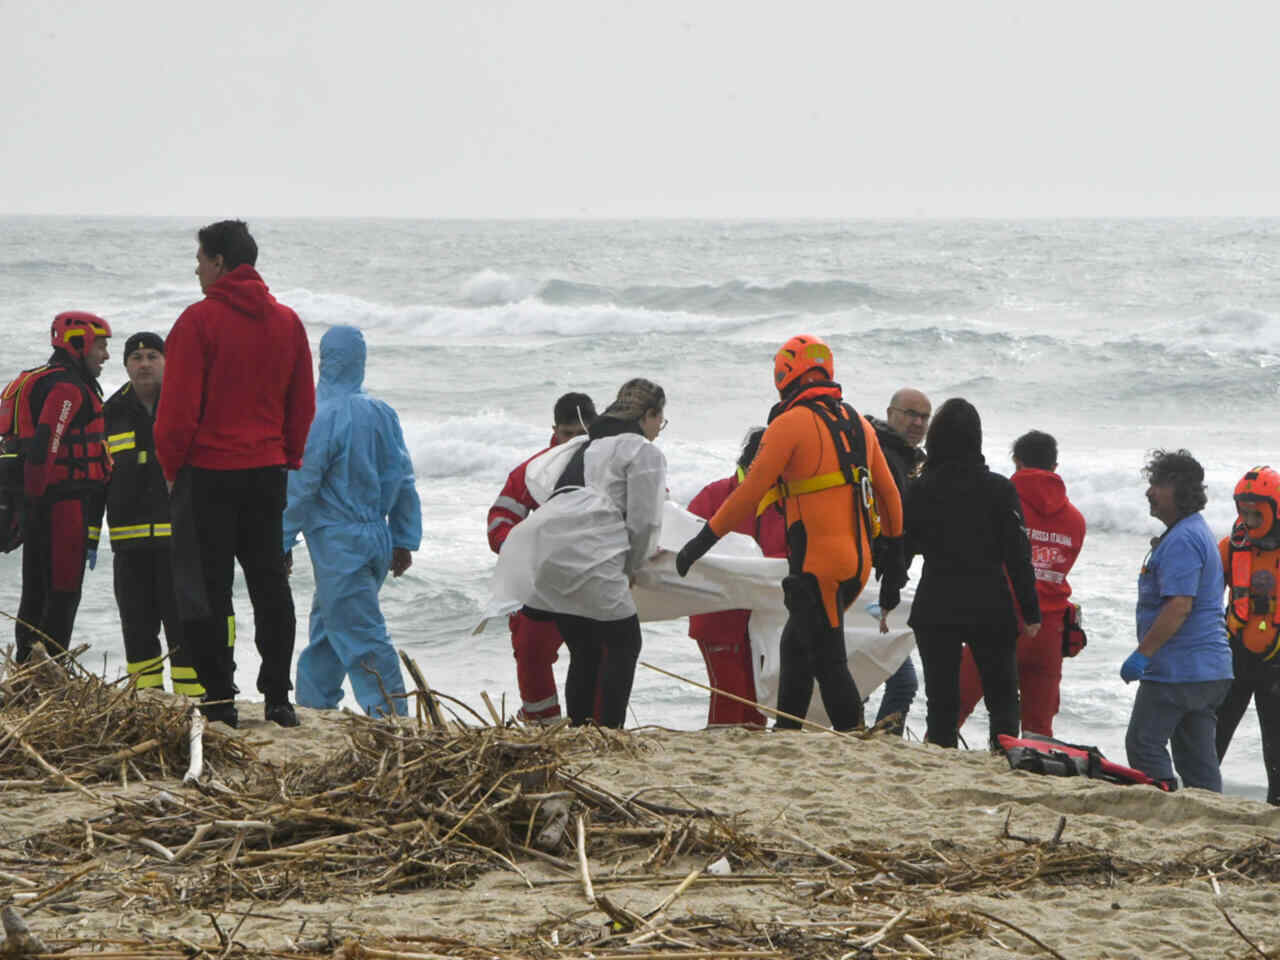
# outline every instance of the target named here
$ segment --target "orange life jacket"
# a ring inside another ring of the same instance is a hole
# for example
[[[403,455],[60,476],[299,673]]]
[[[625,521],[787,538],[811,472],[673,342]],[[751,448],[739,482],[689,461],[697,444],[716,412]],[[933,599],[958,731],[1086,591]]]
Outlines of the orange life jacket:
[[[1247,528],[1237,522],[1228,541],[1225,569],[1230,595],[1227,611],[1227,628],[1232,637],[1238,639],[1245,649],[1270,662],[1280,652],[1280,624],[1277,620],[1277,584],[1280,579],[1280,549],[1263,551],[1249,544]]]

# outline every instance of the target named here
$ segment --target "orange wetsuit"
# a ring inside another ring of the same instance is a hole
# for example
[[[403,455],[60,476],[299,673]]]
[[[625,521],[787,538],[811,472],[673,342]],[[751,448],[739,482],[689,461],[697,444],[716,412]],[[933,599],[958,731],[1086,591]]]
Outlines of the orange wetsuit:
[[[811,573],[818,582],[829,626],[841,626],[843,610],[836,597],[842,585],[857,579],[860,591],[871,573],[870,534],[863,519],[860,490],[843,485],[784,499],[789,558],[792,573]],[[771,422],[763,436],[756,456],[744,480],[708,522],[717,537],[732,531],[746,518],[753,516],[761,499],[780,479],[787,484],[841,470],[833,435],[821,415],[798,402]],[[884,537],[900,537],[903,533],[903,516],[901,500],[890,468],[882,452],[874,428],[859,417],[865,441],[866,465],[869,470]],[[846,596],[845,605],[857,596]]]

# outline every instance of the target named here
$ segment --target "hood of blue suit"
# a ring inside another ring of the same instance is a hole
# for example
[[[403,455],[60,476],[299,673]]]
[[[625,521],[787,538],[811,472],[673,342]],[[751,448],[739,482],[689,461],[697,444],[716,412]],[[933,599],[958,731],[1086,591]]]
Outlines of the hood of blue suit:
[[[320,342],[320,369],[317,387],[317,400],[359,392],[364,381],[367,350],[363,335],[360,330],[349,326],[337,326],[325,333]]]

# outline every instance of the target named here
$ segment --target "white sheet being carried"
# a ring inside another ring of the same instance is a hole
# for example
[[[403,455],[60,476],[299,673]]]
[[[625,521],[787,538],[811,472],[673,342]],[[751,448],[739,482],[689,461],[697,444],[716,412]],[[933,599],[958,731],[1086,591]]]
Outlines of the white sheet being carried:
[[[787,574],[787,560],[765,557],[753,538],[733,532],[724,537],[681,579],[675,569],[675,554],[700,528],[704,521],[668,501],[665,505],[658,553],[638,572],[632,591],[640,621],[680,619],[691,615],[737,609],[752,609],[749,631],[752,645],[758,703],[776,707],[781,633],[787,617],[780,583]],[[871,589],[846,613],[845,636],[850,669],[859,691],[865,697],[898,669],[914,645],[914,637],[906,623],[911,608],[907,599],[889,616],[889,633],[880,634],[877,620],[864,613],[873,596]],[[519,609],[526,601],[527,584],[532,582],[532,571],[503,575],[500,568],[491,585],[491,599],[475,632]],[[525,481],[536,500],[548,495],[576,443],[557,446],[528,464]],[[828,720],[815,684],[808,719],[826,724]]]

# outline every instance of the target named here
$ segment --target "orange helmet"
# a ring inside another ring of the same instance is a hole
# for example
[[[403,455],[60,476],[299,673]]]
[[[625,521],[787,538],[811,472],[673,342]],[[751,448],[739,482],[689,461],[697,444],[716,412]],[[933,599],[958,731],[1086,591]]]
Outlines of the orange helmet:
[[[824,371],[828,381],[834,377],[833,357],[830,348],[821,340],[811,335],[801,335],[790,338],[775,355],[775,385],[780,393],[785,391],[803,375],[811,370],[820,369]]]
[[[79,311],[71,311],[58,314],[51,325],[51,342],[54,347],[65,351],[78,358],[84,358],[89,352],[98,337],[109,338],[112,334],[110,326],[105,320],[93,314]]]
[[[1246,503],[1257,504],[1261,507],[1263,518],[1261,525],[1256,527],[1248,527],[1248,538],[1252,544],[1270,549],[1280,546],[1280,531],[1277,527],[1277,511],[1280,506],[1280,473],[1268,466],[1259,466],[1248,471],[1235,487],[1234,498],[1238,508]]]

